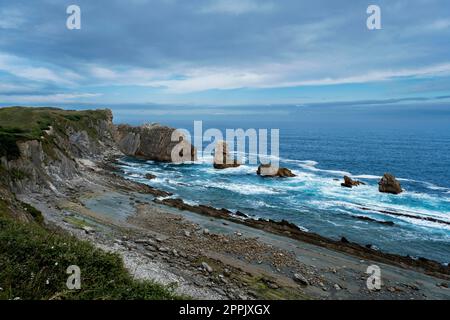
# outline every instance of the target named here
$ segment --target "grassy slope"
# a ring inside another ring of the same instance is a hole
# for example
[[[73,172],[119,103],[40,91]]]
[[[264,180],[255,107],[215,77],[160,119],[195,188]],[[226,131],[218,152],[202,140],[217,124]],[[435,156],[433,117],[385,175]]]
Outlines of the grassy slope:
[[[24,299],[172,299],[179,298],[169,289],[149,281],[137,281],[132,278],[125,268],[120,256],[99,250],[87,242],[81,241],[61,231],[52,231],[43,226],[41,213],[33,207],[14,199],[7,190],[4,180],[12,174],[0,166],[0,217],[0,299],[13,299],[17,297]],[[63,133],[64,126],[69,124],[77,129],[85,130],[92,134],[90,124],[94,121],[106,118],[107,113],[103,111],[66,111],[57,109],[12,107],[10,108],[0,108],[0,157],[6,155],[9,159],[18,156],[17,141],[34,139],[39,140],[50,125]],[[78,265],[81,270],[81,290],[69,290],[66,286],[67,277],[66,270],[69,265]],[[13,220],[12,209],[26,212],[35,219],[33,223],[25,223]]]
[[[64,127],[68,124],[77,129],[85,130],[92,135],[96,134],[90,125],[94,121],[107,118],[107,111],[101,110],[72,111],[53,108],[37,108],[15,107],[9,107],[7,108],[0,108],[0,156],[6,156],[10,159],[16,159],[19,155],[19,151],[16,145],[16,141],[36,140],[40,140],[46,130],[51,126],[58,131],[64,132]]]
[[[149,281],[138,281],[133,279],[123,265],[121,258],[117,255],[105,252],[94,247],[88,242],[82,241],[58,231],[51,231],[35,223],[23,223],[15,221],[0,214],[0,288],[0,299],[13,299],[17,297],[24,299],[142,299],[173,299],[177,298],[170,289]],[[69,265],[78,265],[81,270],[81,290],[69,290],[66,286],[67,277],[66,270]]]

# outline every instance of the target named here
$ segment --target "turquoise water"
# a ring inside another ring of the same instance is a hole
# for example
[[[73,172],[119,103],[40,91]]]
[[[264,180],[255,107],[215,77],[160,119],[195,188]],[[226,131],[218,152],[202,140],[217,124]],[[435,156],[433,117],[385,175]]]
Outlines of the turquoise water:
[[[343,109],[310,110],[306,113],[298,112],[285,119],[245,117],[232,115],[216,118],[208,118],[204,123],[204,128],[280,128],[280,165],[290,168],[298,177],[287,179],[269,179],[256,176],[257,165],[245,164],[238,168],[220,171],[212,168],[212,156],[206,155],[194,163],[180,165],[156,163],[127,158],[121,160],[126,177],[169,191],[191,203],[199,203],[241,211],[251,216],[278,220],[287,219],[305,230],[337,239],[343,236],[350,240],[364,245],[371,244],[385,251],[416,257],[424,257],[446,263],[450,261],[450,131],[450,112],[445,108],[434,110],[410,109],[379,112]],[[377,183],[384,172],[391,172],[398,177],[405,191],[400,196],[378,193]],[[177,119],[161,116],[157,121],[180,128],[192,129],[192,120],[202,120],[197,114],[196,119]],[[343,188],[339,185],[345,174],[362,181],[367,185],[351,189]],[[393,221],[394,227],[360,219],[354,216],[363,216],[382,221]],[[158,178],[149,182],[143,176],[147,173],[154,173]],[[433,222],[420,219],[429,217],[446,223]],[[379,211],[385,211],[409,215],[402,217]],[[139,121],[155,121],[156,115]]]

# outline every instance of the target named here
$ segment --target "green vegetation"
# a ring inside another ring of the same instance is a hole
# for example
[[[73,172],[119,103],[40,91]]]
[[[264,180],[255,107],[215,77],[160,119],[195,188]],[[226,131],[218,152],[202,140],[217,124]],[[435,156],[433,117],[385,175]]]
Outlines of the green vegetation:
[[[18,297],[22,299],[152,299],[177,299],[172,290],[149,281],[138,281],[133,279],[124,267],[121,258],[117,255],[105,252],[86,242],[78,240],[61,232],[48,230],[41,226],[34,223],[27,224],[18,222],[0,215],[0,273],[0,299],[13,299]],[[66,271],[70,265],[76,265],[80,267],[81,273],[81,290],[69,290],[65,284],[69,276]]]
[[[24,202],[20,202],[21,205],[23,209],[29,213],[34,219],[37,223],[42,224],[44,220],[43,216],[41,211],[30,205]]]
[[[21,155],[16,143],[19,141],[36,140],[42,141],[43,137],[47,136],[45,131],[50,129],[50,125],[56,131],[64,135],[66,130],[64,129],[69,125],[76,130],[86,130],[91,137],[96,137],[97,133],[93,126],[99,120],[106,120],[108,115],[106,110],[93,110],[79,111],[65,110],[52,108],[7,107],[9,108],[0,108],[0,157],[5,156],[10,160],[16,159]],[[49,142],[45,138],[43,142]],[[48,144],[43,147],[49,147]]]
[[[16,168],[14,168],[9,171],[9,173],[10,177],[14,180],[22,180],[28,177],[29,175],[21,170]]]
[[[0,218],[3,217],[8,217],[9,208],[8,207],[8,203],[4,200],[0,198]]]

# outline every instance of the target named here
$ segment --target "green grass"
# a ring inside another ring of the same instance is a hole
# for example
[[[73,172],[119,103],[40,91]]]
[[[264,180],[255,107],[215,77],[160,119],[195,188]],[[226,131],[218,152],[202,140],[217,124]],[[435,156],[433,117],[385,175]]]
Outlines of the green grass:
[[[44,221],[44,219],[41,211],[30,205],[24,202],[20,202],[20,203],[22,207],[26,212],[30,214],[37,223],[42,224]]]
[[[37,140],[41,141],[49,127],[52,126],[54,130],[64,135],[65,129],[68,125],[77,130],[86,130],[91,137],[95,138],[97,133],[93,127],[97,121],[107,119],[107,114],[106,110],[89,110],[81,111],[65,110],[53,108],[8,107],[6,108],[0,108],[0,157],[5,156],[10,160],[17,159],[20,155],[17,145],[17,141]]]
[[[0,216],[0,288],[0,299],[13,299],[17,297],[28,300],[67,299],[80,299],[84,300],[103,299],[178,299],[171,288],[167,288],[149,281],[138,281],[133,279],[125,268],[121,259],[118,255],[107,253],[86,242],[77,239],[61,232],[51,231],[35,223],[25,224]],[[67,278],[66,269],[71,265],[78,265],[81,270],[81,290],[69,290],[66,285]]]
[[[15,168],[14,168],[10,170],[9,169],[9,174],[12,179],[15,180],[22,180],[29,177],[29,175],[25,172],[19,169]]]
[[[0,217],[6,218],[7,216],[8,218],[8,213],[9,209],[8,204],[5,200],[1,199],[0,200]]]

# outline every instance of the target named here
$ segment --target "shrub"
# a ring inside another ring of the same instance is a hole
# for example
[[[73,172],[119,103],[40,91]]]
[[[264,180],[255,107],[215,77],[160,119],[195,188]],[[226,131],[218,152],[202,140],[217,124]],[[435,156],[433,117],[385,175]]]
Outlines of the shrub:
[[[85,300],[98,299],[173,299],[177,298],[170,289],[149,281],[135,281],[125,268],[121,259],[118,255],[104,252],[87,242],[81,241],[73,237],[57,231],[50,231],[34,223],[26,224],[0,217],[0,274],[0,285],[3,289],[0,293],[0,299],[13,299],[17,297],[27,300],[40,299],[81,299]],[[69,290],[66,286],[67,277],[66,270],[69,265],[78,265],[81,270],[81,290]]]

